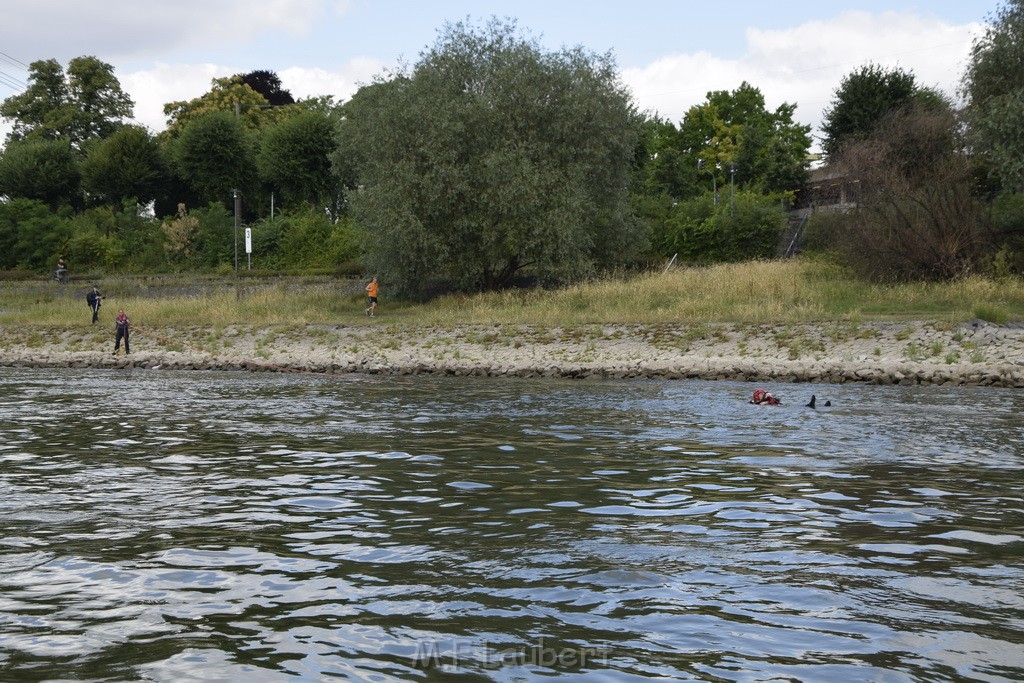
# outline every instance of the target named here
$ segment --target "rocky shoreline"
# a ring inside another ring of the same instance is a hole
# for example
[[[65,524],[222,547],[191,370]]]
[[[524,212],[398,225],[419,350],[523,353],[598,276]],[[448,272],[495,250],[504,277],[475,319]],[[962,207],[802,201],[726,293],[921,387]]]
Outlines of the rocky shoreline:
[[[551,329],[524,325],[413,327],[377,321],[363,325],[325,325],[270,328],[234,326],[214,332],[201,329],[136,330],[130,356],[112,355],[112,338],[92,330],[18,338],[11,329],[0,329],[0,366],[39,368],[117,368],[327,373],[331,374],[496,376],[590,379],[688,379],[818,383],[923,384],[1024,388],[1024,325],[999,326],[979,320],[955,325],[931,322],[891,322],[782,325],[706,324],[622,325],[590,325]]]

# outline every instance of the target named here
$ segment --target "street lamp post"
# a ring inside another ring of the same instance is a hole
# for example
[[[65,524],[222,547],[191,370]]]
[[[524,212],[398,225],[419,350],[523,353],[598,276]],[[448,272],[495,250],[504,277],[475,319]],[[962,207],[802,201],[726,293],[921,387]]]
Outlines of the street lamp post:
[[[730,177],[731,175],[730,184],[730,214],[734,213],[734,186],[736,166],[734,161],[730,163]]]
[[[240,192],[236,189],[233,190],[234,206],[234,269],[237,274],[238,271],[238,233],[240,214]]]

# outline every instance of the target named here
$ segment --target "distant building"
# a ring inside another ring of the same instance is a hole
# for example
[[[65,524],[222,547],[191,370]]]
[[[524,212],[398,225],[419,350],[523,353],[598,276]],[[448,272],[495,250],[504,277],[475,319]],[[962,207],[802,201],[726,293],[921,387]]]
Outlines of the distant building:
[[[803,199],[803,204],[815,209],[836,210],[846,210],[858,206],[861,196],[861,185],[859,180],[851,178],[841,173],[839,169],[827,163],[811,170]]]

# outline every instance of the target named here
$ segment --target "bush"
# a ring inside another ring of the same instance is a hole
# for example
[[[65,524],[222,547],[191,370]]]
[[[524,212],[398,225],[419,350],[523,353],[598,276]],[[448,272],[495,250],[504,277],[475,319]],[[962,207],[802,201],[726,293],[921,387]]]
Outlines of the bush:
[[[216,202],[211,202],[206,207],[194,210],[189,214],[198,220],[193,254],[191,260],[193,264],[200,267],[215,268],[225,263],[233,269],[234,257],[234,217],[224,206]],[[244,251],[243,236],[239,227],[239,245],[240,259]]]
[[[275,220],[277,227],[266,231],[268,244],[276,240],[281,266],[295,268],[334,267],[341,262],[357,258],[359,254],[359,240],[357,231],[350,218],[345,217],[334,223],[322,210],[306,208],[284,214]]]
[[[1001,247],[994,258],[995,275],[1000,276],[1024,272],[1024,194],[1005,194],[997,197],[992,205],[993,241]]]
[[[875,135],[847,146],[836,166],[841,175],[858,180],[862,189],[859,206],[841,215],[834,236],[847,264],[867,277],[878,280],[946,279],[964,276],[984,268],[987,254],[992,254],[984,208],[972,192],[972,165],[957,141],[956,119],[952,113],[927,110],[911,110],[892,113],[879,127]]]
[[[974,314],[975,318],[1000,325],[1005,325],[1009,320],[1009,315],[1005,310],[993,305],[979,305],[974,310]]]
[[[699,263],[722,262],[734,262],[775,256],[780,236],[785,224],[785,217],[776,198],[745,191],[736,193],[732,200],[724,196],[716,205],[710,194],[677,205],[673,215],[667,222],[665,240],[670,252],[679,254],[680,260]]]
[[[69,219],[70,236],[67,252],[73,267],[79,270],[86,268],[101,268],[108,271],[119,269],[134,271],[162,269],[167,264],[163,246],[165,238],[159,222],[140,213],[139,208],[134,202],[126,202],[120,211],[115,211],[110,205],[90,209]]]
[[[71,266],[75,267],[76,262],[73,254],[68,251],[69,227],[65,219],[51,212],[47,205],[37,200],[17,198],[0,203],[0,268],[21,268],[39,271],[54,269],[58,255],[64,254],[69,260]]]

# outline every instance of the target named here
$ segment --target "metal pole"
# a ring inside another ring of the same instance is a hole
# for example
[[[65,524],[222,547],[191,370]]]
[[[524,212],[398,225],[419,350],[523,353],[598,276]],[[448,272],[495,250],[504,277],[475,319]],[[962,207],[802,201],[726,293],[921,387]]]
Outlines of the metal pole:
[[[678,254],[679,253],[675,253],[670,261],[666,267],[665,272],[664,270],[663,274],[666,274],[675,262],[677,258]]]
[[[234,202],[234,269],[237,274],[238,268],[238,234],[240,211],[240,192],[236,189],[233,190]]]
[[[734,214],[734,190],[735,168],[735,162],[731,162],[730,167],[731,176],[730,197],[730,212]]]

